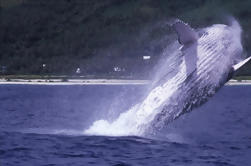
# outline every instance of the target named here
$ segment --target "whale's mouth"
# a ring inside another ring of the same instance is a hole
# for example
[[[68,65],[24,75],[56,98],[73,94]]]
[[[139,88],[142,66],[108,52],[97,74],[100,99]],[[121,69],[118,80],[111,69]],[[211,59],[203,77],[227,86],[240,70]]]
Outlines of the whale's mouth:
[[[191,111],[194,107],[198,107],[217,91],[226,81],[230,70],[232,66],[231,62],[236,57],[225,56],[224,48],[216,44],[212,35],[207,39],[202,42],[213,42],[200,49],[196,44],[193,49],[190,47],[184,51],[186,55],[179,48],[181,45],[176,41],[169,45],[163,53],[165,56],[158,65],[158,69],[153,78],[153,84],[144,100],[135,105],[128,110],[122,113],[113,121],[109,121],[105,119],[96,121],[87,129],[86,129],[83,134],[92,135],[123,136],[134,135],[139,136],[151,134],[162,128],[167,124],[177,118],[184,113]],[[187,41],[189,40],[186,38],[180,40]],[[235,40],[240,40],[240,37]]]

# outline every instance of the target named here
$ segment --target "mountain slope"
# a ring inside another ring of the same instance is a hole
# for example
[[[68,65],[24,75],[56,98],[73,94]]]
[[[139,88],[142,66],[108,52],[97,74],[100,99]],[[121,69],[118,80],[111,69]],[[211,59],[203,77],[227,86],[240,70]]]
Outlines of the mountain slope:
[[[251,3],[247,1],[222,0],[218,1],[203,0],[186,1],[168,0],[170,1],[161,0],[97,0],[93,1],[89,0],[61,0],[57,1],[45,0],[28,0],[17,6],[1,9],[0,40],[0,66],[7,66],[7,70],[9,74],[38,74],[43,73],[42,64],[47,64],[46,72],[50,74],[73,74],[79,66],[83,74],[110,75],[117,75],[113,71],[114,67],[118,66],[126,70],[121,75],[138,75],[147,76],[148,72],[157,61],[163,49],[169,41],[168,35],[172,32],[169,27],[165,26],[164,22],[173,17],[178,17],[190,23],[194,26],[198,25],[202,26],[217,22],[220,22],[219,15],[222,11],[226,11],[237,17],[247,31],[251,24],[250,20],[251,14],[247,6]],[[245,31],[244,39],[246,48],[250,48],[250,41],[249,36],[251,32]],[[143,55],[148,55],[152,56],[151,61],[146,62],[141,59]]]

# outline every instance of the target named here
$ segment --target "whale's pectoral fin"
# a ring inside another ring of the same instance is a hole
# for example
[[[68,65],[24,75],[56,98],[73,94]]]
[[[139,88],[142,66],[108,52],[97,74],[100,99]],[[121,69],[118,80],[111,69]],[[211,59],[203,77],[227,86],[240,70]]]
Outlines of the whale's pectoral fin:
[[[227,81],[228,80],[230,80],[235,74],[238,70],[248,62],[251,60],[251,57],[249,57],[244,60],[232,66],[232,68],[228,75]]]
[[[180,20],[176,20],[175,23],[172,24],[172,26],[178,35],[178,40],[180,44],[184,45],[195,42],[196,40],[197,42],[198,36],[198,35],[189,25],[185,23]]]
[[[251,60],[251,57],[249,57],[244,60],[232,66],[232,67],[234,71],[234,72],[238,71],[241,67]]]

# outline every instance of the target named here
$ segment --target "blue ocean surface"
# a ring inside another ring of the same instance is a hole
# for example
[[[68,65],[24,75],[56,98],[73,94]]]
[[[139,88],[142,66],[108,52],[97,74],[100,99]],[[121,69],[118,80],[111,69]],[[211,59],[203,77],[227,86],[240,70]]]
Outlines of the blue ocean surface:
[[[142,166],[166,166],[247,166],[251,165],[251,86],[225,86],[204,105],[190,112],[183,115],[153,135],[141,137],[137,136],[125,136],[121,137],[84,135],[84,130],[88,129],[94,121],[101,119],[113,120],[122,112],[126,111],[139,102],[145,97],[147,91],[147,87],[140,85],[90,85],[86,86],[74,85],[55,86],[39,85],[0,85],[0,166],[77,166],[96,165],[127,166],[131,165]]]

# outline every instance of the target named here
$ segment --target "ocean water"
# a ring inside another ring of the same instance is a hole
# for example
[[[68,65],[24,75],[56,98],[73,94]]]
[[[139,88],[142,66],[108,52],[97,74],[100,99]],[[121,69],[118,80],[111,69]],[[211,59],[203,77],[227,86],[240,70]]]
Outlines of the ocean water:
[[[116,119],[120,113],[129,109],[145,97],[147,91],[147,87],[140,85],[108,85],[98,86],[94,85],[84,86],[65,86],[25,85],[0,85],[0,166],[42,166],[67,165],[71,166],[100,165],[145,165],[151,166],[155,165],[180,166],[186,165],[197,166],[246,166],[251,165],[251,86],[225,86],[205,104],[189,113],[183,115],[159,131],[154,135],[147,135],[143,137],[135,136],[122,136],[120,137],[85,135],[84,131],[90,127],[94,121],[101,119],[112,120]]]

